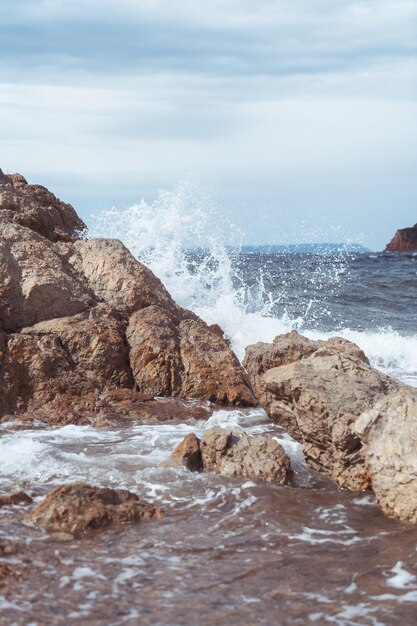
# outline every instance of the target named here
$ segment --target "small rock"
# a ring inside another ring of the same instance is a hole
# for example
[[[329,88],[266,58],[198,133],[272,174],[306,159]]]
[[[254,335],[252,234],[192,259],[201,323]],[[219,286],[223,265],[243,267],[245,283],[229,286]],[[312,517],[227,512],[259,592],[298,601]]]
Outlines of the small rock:
[[[36,509],[28,516],[27,520],[50,531],[68,533],[77,536],[91,530],[95,530],[112,525],[119,525],[127,523],[134,523],[161,518],[162,510],[142,501],[134,494],[126,490],[116,490],[108,488],[100,488],[81,483],[73,483],[54,488]]]
[[[262,435],[250,436],[242,432],[237,432],[216,427],[205,431],[202,441],[193,433],[186,436],[170,457],[168,465],[178,465],[183,464],[192,471],[212,472],[232,477],[243,477],[281,485],[288,483],[291,477],[291,471],[289,458],[280,444],[271,438]]]
[[[202,471],[203,467],[200,445],[200,439],[193,433],[187,434],[171,455],[167,465],[175,466],[184,465],[189,471]]]
[[[4,506],[9,506],[21,504],[27,505],[34,503],[31,497],[22,491],[18,491],[20,492],[15,492],[10,494],[0,495],[0,508]]]
[[[284,485],[290,481],[291,475],[290,460],[281,445],[269,437],[262,435],[250,436],[243,432],[230,431],[219,428],[213,428],[205,431],[201,444],[201,448],[204,471],[214,471],[223,475],[234,477],[240,476],[269,483]]]

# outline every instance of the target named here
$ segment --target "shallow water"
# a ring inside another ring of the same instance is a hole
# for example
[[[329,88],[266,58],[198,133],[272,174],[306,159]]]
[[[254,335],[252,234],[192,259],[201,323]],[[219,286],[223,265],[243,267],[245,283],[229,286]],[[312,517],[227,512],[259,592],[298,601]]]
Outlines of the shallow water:
[[[2,508],[0,519],[0,539],[11,539],[21,545],[19,553],[0,559],[21,569],[21,580],[10,579],[10,590],[0,590],[0,626],[48,626],[56,624],[82,626],[231,624],[270,625],[336,624],[340,626],[417,624],[417,528],[384,518],[370,493],[343,492],[307,469],[299,446],[268,421],[262,410],[217,411],[207,422],[138,424],[119,430],[76,426],[16,430],[14,425],[0,424],[0,493],[22,488],[39,501],[54,485],[80,480],[99,485],[126,488],[165,509],[162,520],[98,533],[79,540],[65,541],[24,523],[27,507]],[[209,323],[220,323],[240,358],[249,343],[272,340],[276,335],[296,328],[313,339],[341,335],[359,344],[374,366],[417,387],[417,255],[352,254],[320,255],[229,254],[205,205],[192,204],[186,186],[172,193],[164,192],[154,205],[143,203],[123,211],[111,211],[98,220],[93,234],[119,238],[161,278],[178,303],[196,311]],[[295,474],[293,486],[276,487],[164,467],[164,461],[187,432],[197,432],[215,424],[240,427],[251,433],[267,432],[278,438],[290,454]],[[206,255],[183,252],[191,246],[210,249]]]
[[[2,511],[0,539],[9,538],[21,543],[20,555],[7,557],[7,563],[19,562],[24,577],[19,581],[12,581],[10,590],[0,602],[2,624],[42,626],[52,624],[96,625],[177,624],[410,624],[415,623],[417,596],[417,529],[385,518],[369,493],[351,493],[335,489],[328,481],[311,473],[306,466],[299,446],[277,428],[269,423],[261,410],[218,411],[207,421],[184,424],[136,425],[124,430],[107,430],[72,426],[34,431],[2,429],[0,440],[2,464],[0,491],[21,486],[39,500],[53,485],[76,480],[129,489],[164,508],[163,520],[101,532],[81,540],[67,541],[48,537],[43,531],[22,523],[27,507],[11,507]],[[295,473],[294,486],[278,487],[163,467],[168,455],[185,434],[191,431],[198,433],[215,424],[241,426],[250,433],[268,432],[282,442],[292,457]]]

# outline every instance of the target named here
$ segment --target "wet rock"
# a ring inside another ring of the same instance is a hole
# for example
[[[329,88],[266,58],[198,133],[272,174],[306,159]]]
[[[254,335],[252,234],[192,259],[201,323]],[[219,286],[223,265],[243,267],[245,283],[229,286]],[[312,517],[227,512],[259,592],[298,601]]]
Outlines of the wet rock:
[[[183,319],[178,323],[174,315],[158,306],[151,306],[133,314],[130,319],[126,334],[130,352],[130,360],[132,371],[137,387],[143,392],[158,396],[201,398],[217,403],[244,406],[252,406],[256,404],[247,375],[224,338],[215,330],[210,329],[204,321],[197,319]]]
[[[257,344],[247,348],[244,364],[250,375],[255,394],[271,418],[302,444],[306,459],[312,468],[331,478],[337,485],[357,491],[371,486],[371,478],[363,456],[361,440],[353,428],[355,421],[365,409],[370,409],[382,397],[395,393],[406,386],[372,368],[364,354],[355,344],[340,338],[333,338],[327,341],[313,341],[300,336],[297,331],[276,337],[272,344]]]
[[[85,225],[77,215],[73,207],[61,201],[45,188],[39,185],[28,185],[24,177],[19,174],[13,174],[7,177],[1,172],[0,183],[0,220],[10,223],[26,227],[52,241],[73,241],[77,238],[77,234],[85,229]]]
[[[2,176],[0,192],[0,388],[0,419],[43,410],[48,422],[62,418],[61,423],[84,423],[97,417],[97,407],[90,397],[107,391],[130,390],[133,395],[123,408],[137,404],[134,394],[208,400],[225,405],[252,405],[256,403],[247,376],[218,327],[210,327],[193,313],[178,306],[152,272],[134,258],[120,241],[99,239],[86,241],[79,238],[78,231],[84,227],[72,208],[59,201],[43,187],[29,185],[21,175]],[[102,420],[116,420],[118,401],[100,410]],[[51,412],[55,407],[58,414],[53,418]]]
[[[119,490],[95,487],[82,483],[73,483],[54,488],[36,509],[32,511],[27,520],[52,532],[68,533],[77,536],[86,532],[99,529],[113,525],[117,526],[128,523],[136,523],[161,518],[162,510],[142,501],[134,494],[126,490]]]
[[[7,506],[23,504],[25,505],[32,504],[33,502],[32,498],[23,491],[21,491],[8,494],[0,495],[0,507]]]
[[[386,251],[395,252],[417,252],[417,223],[412,227],[397,230],[394,236],[390,242],[385,249]]]
[[[200,439],[193,433],[187,434],[171,455],[167,465],[178,466],[182,465],[191,471],[202,471],[203,467],[200,445]]]
[[[356,420],[354,428],[363,443],[363,453],[367,470],[372,478],[372,488],[376,495],[378,502],[387,516],[410,522],[417,523],[417,390],[411,388],[397,394],[380,399],[370,410],[366,411]]]
[[[289,458],[280,444],[267,436],[260,435],[250,436],[245,433],[216,427],[206,430],[201,441],[193,434],[187,435],[171,456],[168,463],[172,465],[182,464],[194,471],[201,469],[205,472],[212,472],[231,477],[243,477],[268,483],[283,485],[288,483],[291,478],[291,471]]]

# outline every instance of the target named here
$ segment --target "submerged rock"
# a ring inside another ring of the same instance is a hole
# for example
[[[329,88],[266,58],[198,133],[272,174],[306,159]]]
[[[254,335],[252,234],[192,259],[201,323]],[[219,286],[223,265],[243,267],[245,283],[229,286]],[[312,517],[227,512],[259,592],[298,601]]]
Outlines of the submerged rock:
[[[385,249],[386,251],[395,252],[417,252],[417,223],[412,227],[397,230],[393,238],[387,245]]]
[[[354,428],[363,443],[363,453],[367,469],[372,478],[372,488],[376,495],[378,502],[387,516],[406,521],[417,523],[417,390],[411,388],[407,391],[380,399],[370,410],[364,412],[355,423]]]
[[[23,491],[21,491],[8,494],[0,495],[0,507],[7,506],[23,504],[23,505],[32,504],[33,502],[32,498]]]
[[[51,491],[39,506],[35,508],[26,519],[32,523],[54,532],[67,533],[77,536],[88,531],[95,530],[113,525],[119,525],[129,523],[136,523],[161,518],[162,510],[142,501],[134,494],[126,490],[118,490],[96,487],[81,483],[73,483],[57,487]]]
[[[354,344],[341,338],[333,338],[326,341],[311,341],[295,331],[275,338],[272,344],[257,344],[247,348],[244,364],[250,376],[256,396],[271,418],[302,444],[306,459],[310,466],[333,480],[338,486],[358,490],[370,487],[372,479],[362,451],[362,441],[353,428],[355,422],[365,409],[371,409],[380,398],[408,388],[399,382],[373,369],[363,352]]]
[[[218,328],[210,327],[193,313],[178,306],[157,277],[131,254],[120,241],[103,239],[81,240],[79,232],[85,228],[72,207],[61,202],[43,187],[28,184],[20,174],[0,177],[0,388],[0,417],[31,412],[34,417],[47,406],[67,404],[76,407],[74,423],[80,423],[83,402],[88,415],[91,405],[83,399],[112,390],[128,390],[139,398],[160,396],[209,400],[220,404],[243,405],[256,404],[247,375]],[[66,423],[71,423],[71,408],[62,413]],[[117,411],[109,400],[107,410]]]
[[[215,427],[205,431],[201,441],[193,434],[187,435],[170,457],[169,464],[176,465],[184,465],[192,471],[212,472],[231,477],[242,477],[274,484],[283,485],[288,483],[291,477],[291,471],[289,458],[280,444],[269,437],[261,435],[250,436],[245,433]]]

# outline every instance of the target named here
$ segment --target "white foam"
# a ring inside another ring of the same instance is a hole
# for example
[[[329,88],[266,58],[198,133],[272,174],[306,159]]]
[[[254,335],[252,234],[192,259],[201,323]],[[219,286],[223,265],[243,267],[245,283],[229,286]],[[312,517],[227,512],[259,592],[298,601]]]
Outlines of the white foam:
[[[415,588],[416,586],[416,576],[408,572],[403,566],[403,562],[398,561],[391,571],[395,574],[386,580],[387,585],[394,587],[398,589],[404,589],[412,587]]]

